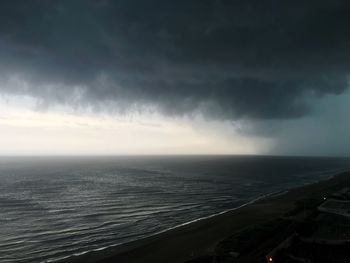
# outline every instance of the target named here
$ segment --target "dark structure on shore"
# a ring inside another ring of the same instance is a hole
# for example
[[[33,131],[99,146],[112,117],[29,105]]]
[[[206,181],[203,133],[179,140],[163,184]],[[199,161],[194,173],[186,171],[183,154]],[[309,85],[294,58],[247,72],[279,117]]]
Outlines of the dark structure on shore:
[[[276,246],[270,253],[266,255],[266,262],[273,263],[287,263],[298,262],[323,263],[321,262],[345,263],[349,262],[350,240],[350,188],[346,187],[327,198],[325,196],[324,200],[311,215],[303,219],[299,226],[292,235]]]

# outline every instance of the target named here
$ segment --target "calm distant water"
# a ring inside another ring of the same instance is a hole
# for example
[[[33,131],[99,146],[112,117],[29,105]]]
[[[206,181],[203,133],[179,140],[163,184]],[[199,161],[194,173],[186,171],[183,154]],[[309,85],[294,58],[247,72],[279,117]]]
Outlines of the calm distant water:
[[[259,196],[324,179],[336,173],[350,168],[350,159],[305,158],[228,156],[224,157],[182,156],[184,157],[129,157],[19,158],[0,158],[0,262],[41,262],[61,259],[76,254],[138,239],[195,219],[233,208]]]

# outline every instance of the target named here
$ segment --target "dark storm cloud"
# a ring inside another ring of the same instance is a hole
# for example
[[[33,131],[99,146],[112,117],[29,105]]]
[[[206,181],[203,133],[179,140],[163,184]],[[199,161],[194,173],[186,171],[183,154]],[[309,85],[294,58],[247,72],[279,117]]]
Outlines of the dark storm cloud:
[[[181,114],[200,111],[209,116],[229,118],[293,118],[305,115],[309,109],[307,102],[311,97],[342,93],[348,86],[347,75],[350,69],[350,5],[345,1],[330,0],[326,1],[234,1],[230,0],[142,1],[23,1],[5,0],[0,2],[0,74],[3,80],[12,75],[18,75],[30,84],[24,88],[2,87],[2,92],[13,92],[30,94],[49,102],[70,102],[72,97],[79,96],[76,102],[97,106],[108,102],[125,109],[137,105],[153,106],[167,114]]]

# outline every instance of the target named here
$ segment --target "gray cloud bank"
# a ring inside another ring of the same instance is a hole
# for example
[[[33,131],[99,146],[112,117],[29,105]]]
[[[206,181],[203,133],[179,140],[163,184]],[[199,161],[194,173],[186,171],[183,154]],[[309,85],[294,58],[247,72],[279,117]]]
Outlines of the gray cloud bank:
[[[137,1],[123,0],[109,1],[33,0],[29,1],[3,0],[0,4],[0,76],[2,80],[18,75],[29,84],[22,86],[0,85],[0,92],[27,94],[49,102],[69,103],[73,101],[87,105],[102,105],[109,103],[124,109],[137,105],[153,106],[165,114],[176,115],[200,111],[215,118],[288,119],[305,116],[309,110],[308,100],[330,94],[341,94],[347,89],[350,66],[350,4],[347,0],[309,1],[281,1],[183,0],[171,1],[157,0]]]

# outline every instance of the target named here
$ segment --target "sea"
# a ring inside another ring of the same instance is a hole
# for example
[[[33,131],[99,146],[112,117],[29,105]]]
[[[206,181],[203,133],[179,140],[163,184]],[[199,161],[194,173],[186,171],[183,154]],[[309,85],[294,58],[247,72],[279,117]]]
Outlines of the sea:
[[[0,262],[57,262],[68,259],[73,256],[100,250],[153,235],[192,221],[230,210],[263,196],[284,191],[296,187],[327,179],[340,172],[350,170],[350,159],[344,158],[281,157],[275,156],[146,156],[70,157],[0,157]]]

